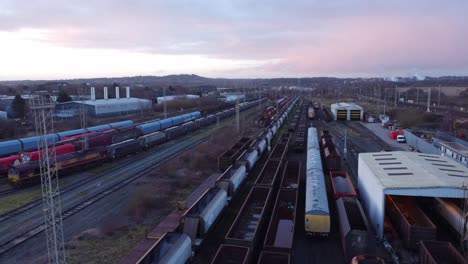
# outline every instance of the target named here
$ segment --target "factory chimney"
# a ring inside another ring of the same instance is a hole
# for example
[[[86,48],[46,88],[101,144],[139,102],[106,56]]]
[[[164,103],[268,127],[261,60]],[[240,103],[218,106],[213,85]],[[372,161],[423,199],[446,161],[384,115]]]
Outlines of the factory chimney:
[[[126,86],[126,98],[130,98],[130,87],[128,86]]]
[[[107,100],[108,100],[108,87],[104,87],[104,99]]]
[[[95,87],[91,87],[91,100],[94,101],[96,100],[95,91]]]
[[[119,99],[119,86],[117,86],[115,87],[116,99]]]

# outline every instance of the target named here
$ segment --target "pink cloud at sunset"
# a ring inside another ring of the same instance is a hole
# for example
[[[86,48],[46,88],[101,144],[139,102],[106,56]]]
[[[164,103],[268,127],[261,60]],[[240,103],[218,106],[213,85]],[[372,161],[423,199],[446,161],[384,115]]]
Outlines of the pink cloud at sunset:
[[[45,1],[29,3],[21,1],[0,1],[0,79],[43,79],[62,78],[192,73],[213,77],[239,77],[354,76],[387,76],[420,74],[437,76],[444,75],[468,75],[468,30],[466,18],[468,2],[455,0],[449,1],[422,0],[385,2],[381,1],[296,1],[292,2],[272,1],[182,1],[116,1],[104,0],[87,3],[80,1]]]

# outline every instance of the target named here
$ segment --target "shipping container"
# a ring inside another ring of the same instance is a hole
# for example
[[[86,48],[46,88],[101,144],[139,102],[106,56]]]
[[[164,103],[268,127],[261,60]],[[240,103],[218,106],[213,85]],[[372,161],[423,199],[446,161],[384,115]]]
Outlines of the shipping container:
[[[437,234],[437,228],[433,223],[419,207],[411,197],[393,196],[386,195],[386,212],[389,216],[392,222],[396,227],[406,247],[412,249],[417,249],[420,240],[436,240]]]
[[[211,264],[247,264],[249,263],[251,251],[249,247],[238,246],[234,245],[222,244],[218,249],[215,256],[211,262]]]
[[[265,217],[268,210],[269,204],[271,197],[271,189],[266,187],[254,186],[251,190],[240,210],[239,213],[231,226],[225,238],[225,242],[230,244],[251,247],[255,247],[258,241],[260,232],[265,222]]]
[[[265,249],[273,251],[286,252],[290,252],[293,247],[297,202],[297,189],[280,189],[277,197],[267,231],[263,247]]]

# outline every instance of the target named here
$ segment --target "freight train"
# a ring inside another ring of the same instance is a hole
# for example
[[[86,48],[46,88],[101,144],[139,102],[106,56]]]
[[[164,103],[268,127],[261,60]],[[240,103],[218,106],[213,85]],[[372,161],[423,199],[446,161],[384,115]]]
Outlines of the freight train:
[[[325,163],[327,167],[327,169],[331,171],[334,170],[340,170],[341,168],[341,157],[338,152],[335,144],[331,135],[328,130],[323,130],[321,134],[321,144],[323,151],[325,159]]]
[[[219,119],[225,118],[234,114],[235,110],[232,108],[204,118],[201,117],[199,112],[195,112],[158,121],[149,122],[141,125],[123,128],[115,128],[94,134],[88,135],[87,141],[89,149],[85,149],[81,148],[83,139],[79,137],[73,139],[74,147],[76,151],[68,152],[57,156],[57,161],[54,168],[62,173],[66,173],[73,170],[84,167],[92,166],[106,161],[110,161],[124,157],[130,154],[136,153],[155,145],[167,141],[195,130],[201,127],[214,123]],[[20,187],[27,183],[38,181],[40,174],[39,161],[35,160],[10,166],[8,177],[11,184],[16,187]],[[240,110],[244,110],[255,105],[255,102],[249,102],[240,104]],[[68,137],[65,142],[71,142]],[[61,148],[58,144],[56,148]]]
[[[145,244],[140,242],[141,248],[137,246],[121,263],[138,263],[146,263],[150,260],[160,263],[164,260],[170,259],[176,263],[185,263],[189,260],[193,250],[197,248],[209,232],[228,204],[236,194],[239,188],[247,179],[248,173],[252,171],[257,161],[266,151],[277,131],[277,128],[281,126],[296,101],[293,101],[283,109],[274,121],[256,138],[252,140],[249,146],[227,170],[216,180],[215,187],[210,188],[187,209],[181,218],[179,227],[169,230],[165,227],[158,227],[151,232],[160,233],[169,232],[156,242],[147,237]],[[257,225],[253,224],[248,226],[254,232],[246,233],[235,227],[243,224],[241,213],[231,228],[225,240],[231,245],[221,245],[212,263],[219,263],[232,260],[238,263],[249,263],[250,255],[253,249],[251,246],[257,238]],[[242,209],[248,218],[250,205],[255,210],[259,209],[259,204],[264,204],[263,209],[270,200],[271,194],[271,188],[257,185],[251,192]],[[260,219],[255,215],[253,220],[258,223],[267,221],[264,215],[265,210],[260,208]],[[242,235],[248,235],[244,240]]]

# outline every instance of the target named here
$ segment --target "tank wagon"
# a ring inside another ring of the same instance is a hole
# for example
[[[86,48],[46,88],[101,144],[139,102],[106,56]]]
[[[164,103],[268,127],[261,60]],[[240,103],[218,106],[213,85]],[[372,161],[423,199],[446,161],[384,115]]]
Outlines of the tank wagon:
[[[251,142],[251,138],[241,138],[241,139],[218,157],[218,165],[219,169],[223,171],[227,169],[247,148]]]
[[[227,169],[218,179],[216,183],[216,186],[223,189],[227,192],[229,198],[233,197],[242,183],[243,183],[246,178],[247,174],[246,167],[242,165],[238,165],[234,164]]]
[[[192,254],[191,241],[189,236],[183,233],[166,233],[151,247],[137,263],[138,264],[152,264],[161,263],[159,264],[171,263],[184,264],[191,258]]]
[[[347,263],[354,257],[358,255],[373,253],[372,245],[376,243],[372,239],[373,236],[366,217],[361,205],[357,199],[353,197],[341,197],[336,200],[339,222],[339,228],[341,236],[341,239],[343,254]]]
[[[466,264],[467,260],[463,257],[451,243],[446,241],[421,241],[419,245],[419,256],[421,264],[438,264],[442,263],[459,264]]]
[[[258,159],[259,155],[258,150],[257,152],[256,148],[250,148],[246,150],[245,150],[236,161],[236,163],[241,165],[245,166],[247,171],[250,171],[253,167]]]
[[[330,229],[330,214],[324,176],[323,172],[319,146],[318,141],[317,129],[313,127],[308,129],[307,157],[306,172],[306,192],[305,215],[305,232],[310,235],[315,235],[328,236]]]
[[[247,247],[232,245],[222,244],[218,249],[214,258],[211,262],[211,264],[224,264],[228,263],[233,264],[247,264],[249,263],[251,251],[249,247]]]
[[[208,232],[225,208],[228,202],[227,197],[227,192],[223,189],[215,187],[206,191],[184,214],[182,219],[183,231],[186,234],[190,237],[193,243],[198,246],[200,241]]]
[[[263,248],[271,251],[290,252],[293,247],[294,229],[296,217],[297,197],[297,189],[280,189],[277,197],[267,231],[264,243]]]
[[[225,238],[226,243],[242,246],[253,247],[256,245],[260,231],[265,220],[266,213],[271,197],[271,189],[266,187],[254,186],[251,190],[240,210],[238,215],[229,230]]]
[[[333,192],[334,199],[337,199],[343,197],[357,197],[357,194],[352,183],[348,174],[346,171],[330,171],[329,174]]]
[[[288,253],[274,252],[266,251],[262,251],[259,258],[258,264],[288,264],[291,262],[290,259],[290,254]]]
[[[392,196],[386,195],[386,212],[389,216],[391,220],[395,225],[398,232],[399,232],[406,247],[412,249],[416,249],[420,240],[436,240],[437,236],[437,228],[433,223],[417,205],[414,200],[408,197]]]
[[[292,161],[290,160],[286,162],[281,183],[280,188],[284,188],[288,189],[290,188],[294,189],[298,189],[300,180],[301,166],[301,162],[297,161]]]

